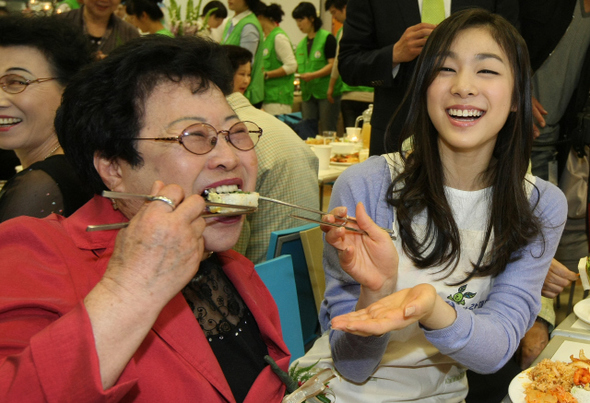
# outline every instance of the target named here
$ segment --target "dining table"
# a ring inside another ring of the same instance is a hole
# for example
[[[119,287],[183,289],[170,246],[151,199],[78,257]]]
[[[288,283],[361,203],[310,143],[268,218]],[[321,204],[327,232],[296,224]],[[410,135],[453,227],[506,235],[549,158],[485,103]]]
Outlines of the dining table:
[[[352,164],[330,164],[327,170],[319,170],[318,173],[319,197],[320,199],[320,210],[323,210],[323,198],[325,185],[333,184],[336,179],[340,176],[340,174]]]

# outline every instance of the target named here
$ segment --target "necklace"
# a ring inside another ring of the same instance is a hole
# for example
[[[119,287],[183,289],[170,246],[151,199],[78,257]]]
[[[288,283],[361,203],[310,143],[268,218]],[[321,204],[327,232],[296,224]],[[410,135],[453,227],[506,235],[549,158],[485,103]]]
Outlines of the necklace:
[[[58,145],[51,150],[44,158],[45,159],[46,159],[51,156],[61,147],[59,143]]]

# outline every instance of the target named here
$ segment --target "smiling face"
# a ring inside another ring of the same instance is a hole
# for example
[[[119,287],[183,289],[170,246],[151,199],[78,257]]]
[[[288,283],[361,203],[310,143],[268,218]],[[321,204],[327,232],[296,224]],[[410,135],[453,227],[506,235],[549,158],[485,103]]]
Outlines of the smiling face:
[[[57,109],[60,104],[63,88],[57,80],[29,84],[23,92],[16,94],[10,94],[0,89],[0,148],[17,150],[18,155],[23,161],[22,155],[32,155],[39,154],[37,160],[43,158],[43,150],[51,149],[51,144],[56,144],[54,127],[53,123]],[[42,53],[35,48],[24,46],[0,47],[0,77],[9,74],[17,74],[28,80],[53,77],[50,64]]]
[[[118,7],[122,0],[85,0],[84,3],[85,9],[93,18],[103,19],[107,18],[116,11]]]
[[[485,28],[469,28],[458,33],[450,48],[441,70],[427,90],[427,107],[430,118],[438,133],[441,157],[468,153],[489,162],[499,131],[503,127],[512,108],[512,97],[514,85],[513,73],[506,54]]]
[[[241,65],[236,71],[234,75],[234,92],[239,92],[244,94],[249,85],[251,81],[251,64],[249,61],[248,63]]]
[[[119,175],[115,178],[105,178],[105,183],[114,191],[149,194],[154,181],[160,180],[167,184],[176,184],[182,187],[186,196],[194,194],[202,194],[204,190],[223,185],[236,185],[244,191],[255,191],[257,160],[255,150],[239,151],[222,138],[224,134],[219,134],[219,141],[211,152],[203,155],[192,154],[177,142],[137,141],[136,146],[145,163],[134,168],[125,162],[119,161]],[[158,85],[146,101],[143,126],[138,137],[170,137],[180,135],[184,129],[194,123],[203,122],[210,124],[218,130],[227,130],[239,120],[228,104],[222,92],[217,87],[195,95],[190,82],[175,83],[167,81]],[[236,243],[240,233],[243,216],[206,218],[207,227],[204,233],[206,251],[224,251],[230,249]],[[124,201],[120,206],[121,211],[128,217],[134,216],[142,203],[134,201]]]

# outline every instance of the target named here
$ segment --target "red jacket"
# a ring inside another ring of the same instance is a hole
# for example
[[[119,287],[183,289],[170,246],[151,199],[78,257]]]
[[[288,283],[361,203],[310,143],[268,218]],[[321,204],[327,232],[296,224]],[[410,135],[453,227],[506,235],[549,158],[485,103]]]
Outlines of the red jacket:
[[[121,375],[116,385],[106,391],[102,391],[98,360],[90,322],[82,300],[101,278],[112,253],[117,231],[85,232],[86,225],[120,222],[126,220],[121,213],[113,209],[108,199],[97,196],[69,218],[54,215],[42,220],[26,217],[10,220],[0,225],[0,401],[5,402],[165,402],[169,401],[214,403],[235,401],[221,369],[197,321],[181,294],[174,297],[162,311],[151,330]],[[270,294],[256,273],[251,262],[234,251],[220,253],[224,271],[236,288],[255,318],[269,353],[283,370],[287,369],[290,356],[282,339],[278,311]],[[245,401],[249,403],[280,402],[286,389],[267,365],[254,383]]]

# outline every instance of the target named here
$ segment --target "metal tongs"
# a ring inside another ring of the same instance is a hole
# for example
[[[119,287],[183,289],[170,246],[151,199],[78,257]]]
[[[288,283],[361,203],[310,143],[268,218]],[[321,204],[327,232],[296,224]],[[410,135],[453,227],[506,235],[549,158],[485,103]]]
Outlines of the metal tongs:
[[[238,205],[221,203],[207,202],[205,203],[207,207],[224,207],[233,209],[239,211],[233,211],[216,213],[208,212],[200,216],[206,218],[206,217],[233,216],[247,214],[257,211],[257,207]],[[118,199],[139,198],[148,201],[155,201],[157,200],[167,202],[160,197],[142,194],[128,193],[123,192],[103,191],[102,196],[112,199]],[[86,231],[91,232],[91,231],[110,230],[123,228],[128,226],[130,222],[122,222],[120,223],[106,224],[92,225],[88,225]]]
[[[330,223],[319,220],[301,216],[294,214],[290,214],[291,217],[307,221],[335,227],[343,227],[349,231],[367,235],[365,231],[357,228],[346,226],[348,222],[356,223],[356,218],[347,215],[346,217],[334,216],[337,222],[335,223]],[[331,213],[326,212],[293,204],[259,195],[259,200],[266,201],[302,210],[321,215],[321,216],[326,215]],[[394,231],[391,229],[380,227],[382,229],[387,232],[390,238],[394,239],[397,237]]]

